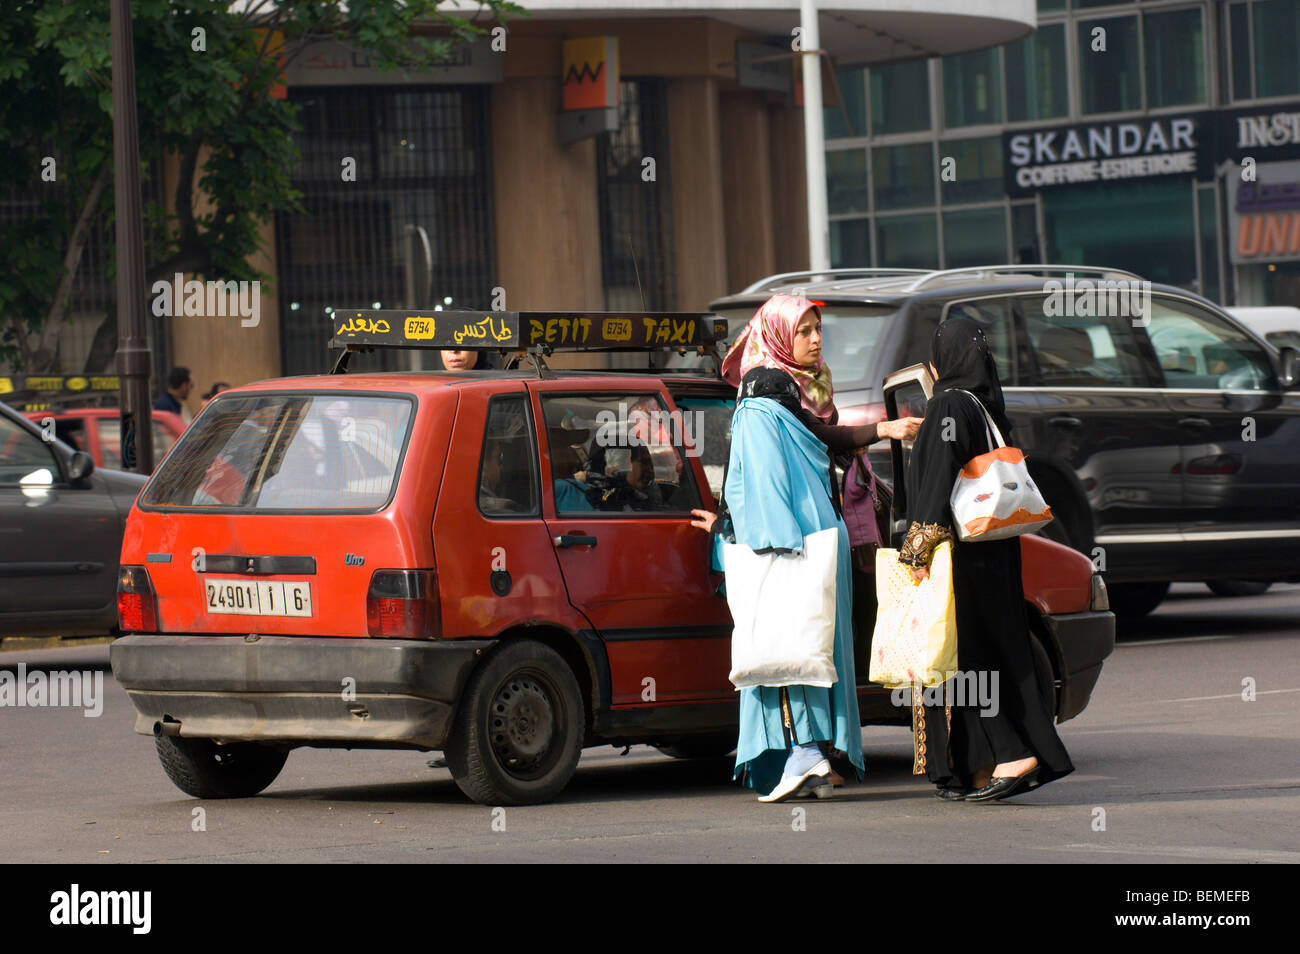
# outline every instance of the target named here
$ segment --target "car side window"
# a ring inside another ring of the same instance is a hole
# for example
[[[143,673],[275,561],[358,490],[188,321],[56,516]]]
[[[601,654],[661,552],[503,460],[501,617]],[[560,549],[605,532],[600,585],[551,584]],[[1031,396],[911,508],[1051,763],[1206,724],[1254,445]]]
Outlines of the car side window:
[[[51,446],[7,418],[0,416],[0,485],[49,486],[61,481],[61,472]]]
[[[1013,358],[1015,351],[1015,336],[1009,301],[1005,297],[952,303],[946,310],[944,319],[962,317],[972,320],[981,327],[994,357],[999,380],[1004,385],[1014,385],[1020,383],[1015,362]]]
[[[1168,388],[1243,390],[1268,390],[1277,388],[1277,381],[1267,353],[1245,333],[1217,316],[1188,304],[1168,299],[1154,298],[1148,332]]]
[[[551,471],[557,514],[631,513],[686,514],[700,504],[700,495],[690,468],[686,465],[683,450],[692,446],[697,437],[692,431],[696,418],[669,412],[658,394],[604,393],[546,395],[541,399],[551,457]]]
[[[1049,297],[1034,295],[1019,299],[1027,338],[1031,347],[1031,384],[1045,387],[1147,387],[1148,383],[1131,318],[1126,316],[1103,316],[1071,314],[1072,308],[1060,308]]]
[[[489,404],[482,446],[477,487],[478,508],[484,515],[492,517],[536,516],[540,515],[538,485],[538,459],[525,395],[494,397]]]
[[[722,494],[725,469],[728,461],[731,436],[731,425],[735,407],[735,398],[708,398],[672,395],[688,427],[684,428],[691,441],[686,450],[688,456],[699,456],[706,477],[709,491],[716,502]]]
[[[119,417],[106,417],[96,420],[102,460],[101,467],[119,469],[122,467],[120,450],[121,438]],[[153,421],[153,457],[159,462],[175,442],[176,438]]]

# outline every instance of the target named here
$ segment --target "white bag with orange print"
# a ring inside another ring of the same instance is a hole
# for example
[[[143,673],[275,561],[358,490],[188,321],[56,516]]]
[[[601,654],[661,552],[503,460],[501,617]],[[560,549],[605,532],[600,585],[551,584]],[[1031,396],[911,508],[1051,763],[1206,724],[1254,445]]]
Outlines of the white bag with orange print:
[[[970,392],[963,391],[975,401],[983,415],[991,451],[973,458],[961,469],[949,498],[958,539],[963,542],[993,541],[1035,531],[1051,522],[1054,518],[1048,505],[1030,478],[1022,451],[1006,446],[1002,436],[982,402]]]

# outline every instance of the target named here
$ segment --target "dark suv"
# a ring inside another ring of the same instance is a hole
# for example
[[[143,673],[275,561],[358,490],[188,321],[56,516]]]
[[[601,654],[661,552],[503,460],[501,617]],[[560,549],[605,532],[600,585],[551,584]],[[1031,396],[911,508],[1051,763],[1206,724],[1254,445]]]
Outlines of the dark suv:
[[[1174,287],[1148,284],[1132,273],[1079,266],[1006,266],[945,270],[845,269],[772,276],[710,306],[736,330],[774,293],[799,293],[822,304],[824,349],[832,370],[837,404],[846,423],[878,420],[885,415],[881,383],[892,370],[928,360],[933,329],[946,317],[962,315],[981,323],[993,348],[1015,437],[1058,519],[1043,533],[1090,555],[1106,577],[1116,613],[1141,616],[1159,604],[1172,581],[1300,581],[1300,350],[1272,346],[1208,300]],[[887,478],[891,468],[886,443],[872,449],[872,464]]]

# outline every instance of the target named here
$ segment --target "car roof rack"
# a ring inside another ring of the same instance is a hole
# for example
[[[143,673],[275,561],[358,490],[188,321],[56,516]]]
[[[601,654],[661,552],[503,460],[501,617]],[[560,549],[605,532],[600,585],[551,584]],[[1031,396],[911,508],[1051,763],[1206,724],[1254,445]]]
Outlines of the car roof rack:
[[[449,310],[426,311],[393,309],[375,310],[337,309],[333,314],[333,333],[329,347],[342,352],[334,363],[333,373],[345,373],[350,354],[381,348],[522,352],[530,358],[540,378],[550,372],[542,359],[556,352],[609,351],[698,353],[711,356],[720,370],[717,342],[726,338],[727,322],[708,312],[642,312],[530,311],[524,312]]]
[[[928,274],[930,270],[913,268],[833,268],[829,269],[790,272],[768,276],[754,283],[740,293],[747,294],[790,283],[801,279],[811,283],[818,283],[827,278],[843,280],[858,277],[870,278],[877,277],[897,277]]]
[[[916,291],[933,282],[956,277],[982,277],[1005,273],[1022,274],[1058,274],[1089,275],[1104,279],[1142,281],[1141,277],[1129,271],[1114,268],[1078,265],[1004,264],[965,267],[932,271],[906,285],[904,291]]]

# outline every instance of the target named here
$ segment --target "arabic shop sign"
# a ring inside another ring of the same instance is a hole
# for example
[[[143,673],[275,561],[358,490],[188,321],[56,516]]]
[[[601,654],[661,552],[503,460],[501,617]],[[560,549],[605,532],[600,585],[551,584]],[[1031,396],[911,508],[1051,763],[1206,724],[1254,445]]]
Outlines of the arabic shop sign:
[[[1230,249],[1231,260],[1237,264],[1300,260],[1300,161],[1274,163],[1258,163],[1255,168],[1255,181],[1242,181],[1240,175],[1229,177],[1231,197],[1229,205]]]
[[[381,71],[368,54],[356,50],[347,44],[330,40],[307,44],[286,69],[284,80],[289,86],[403,85],[415,83],[459,84],[464,83],[497,83],[503,79],[503,56],[491,50],[491,38],[480,38],[454,45],[433,70],[419,72],[402,69]]]
[[[1018,197],[1061,186],[1179,175],[1212,175],[1212,113],[1198,113],[1180,116],[1165,116],[1071,125],[1040,130],[1010,131],[1003,133],[1004,173],[1007,194]]]
[[[692,347],[708,343],[725,335],[725,324],[709,313],[583,313],[443,311],[419,313],[392,309],[335,311],[333,320],[335,348],[352,344],[391,347],[454,349],[514,349],[541,346],[578,350],[612,348]]]

